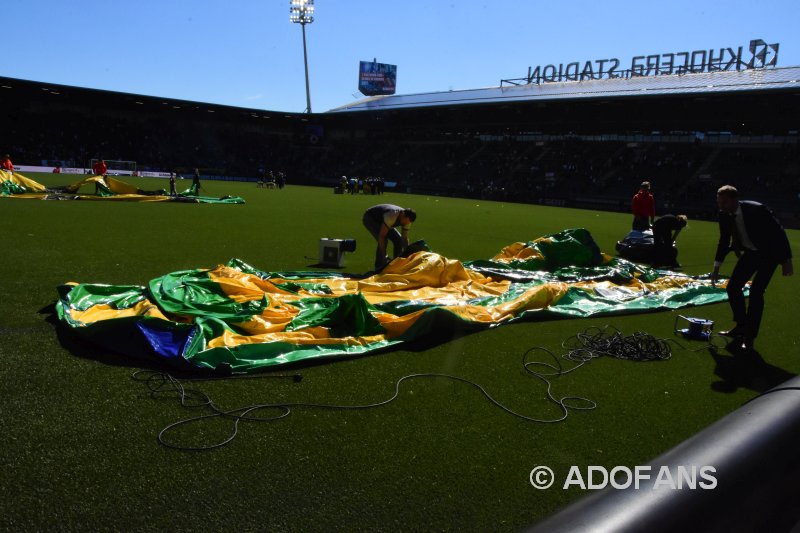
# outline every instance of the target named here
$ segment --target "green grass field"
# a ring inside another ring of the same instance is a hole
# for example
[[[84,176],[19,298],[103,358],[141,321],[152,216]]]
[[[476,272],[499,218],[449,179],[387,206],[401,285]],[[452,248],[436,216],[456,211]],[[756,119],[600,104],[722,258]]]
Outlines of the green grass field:
[[[466,385],[438,380],[406,382],[399,400],[381,409],[353,412],[297,409],[289,418],[270,424],[241,424],[239,437],[228,447],[206,454],[181,452],[159,447],[155,435],[166,424],[191,415],[171,399],[154,400],[129,376],[136,367],[115,356],[62,340],[42,309],[55,300],[56,286],[66,281],[138,284],[173,270],[214,266],[236,256],[263,270],[307,270],[316,260],[319,237],[356,237],[359,249],[348,257],[348,272],[369,271],[375,244],[360,222],[361,212],[374,203],[393,202],[419,211],[411,239],[424,238],[435,251],[461,260],[491,257],[505,245],[571,227],[586,227],[608,253],[630,227],[629,215],[480,201],[394,194],[381,197],[334,196],[329,189],[288,186],[284,191],[256,189],[254,184],[206,182],[206,195],[242,195],[247,205],[43,201],[0,198],[3,247],[0,327],[3,493],[0,520],[2,530],[61,529],[226,530],[449,530],[512,531],[542,518],[584,494],[581,490],[535,490],[527,478],[535,464],[549,465],[562,480],[571,465],[635,466],[650,460],[730,412],[765,389],[800,372],[796,327],[798,279],[776,275],[767,293],[767,307],[758,349],[766,364],[731,374],[728,359],[716,361],[709,352],[676,349],[668,362],[637,363],[601,358],[555,381],[555,396],[578,395],[597,401],[596,411],[573,412],[563,424],[527,423],[503,413]],[[399,377],[418,372],[447,372],[478,382],[509,407],[532,416],[558,416],[558,409],[544,400],[544,385],[522,372],[521,355],[535,344],[557,349],[563,339],[587,327],[613,324],[627,334],[641,329],[657,336],[671,337],[674,312],[608,318],[518,323],[430,346],[302,367],[303,382],[262,379],[197,384],[223,408],[277,401],[364,403],[389,397]],[[693,221],[680,237],[680,259],[689,274],[710,271],[717,235],[716,224]],[[718,331],[731,325],[727,303],[682,311],[715,320]],[[230,426],[218,420],[203,429],[209,438],[226,435]],[[30,175],[47,184],[66,184],[71,176]],[[164,187],[165,180],[130,179],[143,188]],[[800,250],[800,232],[789,231],[793,250]],[[722,268],[729,274],[733,255]]]

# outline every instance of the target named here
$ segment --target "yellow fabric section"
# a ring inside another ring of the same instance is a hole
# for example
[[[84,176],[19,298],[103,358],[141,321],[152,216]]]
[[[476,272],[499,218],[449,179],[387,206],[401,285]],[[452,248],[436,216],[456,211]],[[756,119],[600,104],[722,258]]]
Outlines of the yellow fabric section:
[[[291,301],[302,298],[317,297],[335,297],[347,294],[361,293],[372,304],[403,299],[407,300],[436,301],[447,304],[450,299],[453,304],[474,298],[500,295],[506,292],[510,281],[494,281],[480,274],[466,270],[459,261],[447,259],[435,253],[421,252],[406,258],[397,258],[382,273],[360,280],[344,278],[326,278],[304,279],[302,283],[326,284],[333,293],[327,296],[301,289],[296,295],[282,290],[274,285],[293,281],[278,278],[266,281],[232,268],[221,266],[209,271],[210,278],[220,284],[226,295],[238,301],[260,299],[265,293],[274,301]]]
[[[105,180],[106,184],[111,191],[117,194],[137,194],[139,189],[134,186],[119,180],[112,177],[106,176]]]
[[[136,187],[111,177],[93,176],[89,176],[67,186],[63,189],[71,194],[77,193],[79,189],[85,185],[98,182],[107,186],[111,190],[118,194],[114,196],[76,195],[79,199],[86,200],[152,202],[172,201],[171,196],[140,195]],[[12,174],[0,170],[0,182],[9,181],[25,187],[32,192],[7,196],[7,198],[36,199],[44,199],[47,195],[45,186],[16,172]]]
[[[209,272],[210,278],[219,284],[227,296],[239,302],[261,299],[266,293],[270,299],[271,306],[304,298],[317,297],[332,297],[360,293],[372,304],[398,300],[434,301],[446,305],[461,305],[469,299],[505,294],[510,284],[509,280],[495,281],[481,274],[466,270],[459,261],[447,259],[435,253],[419,252],[407,258],[397,258],[383,272],[361,280],[337,278],[304,279],[303,283],[324,283],[333,291],[329,296],[302,290],[295,294],[282,290],[274,285],[291,282],[283,279],[265,280],[226,266],[219,266]]]
[[[657,293],[672,289],[679,289],[691,285],[697,285],[698,281],[688,277],[666,276],[649,283],[641,281],[637,278],[624,285],[607,281],[584,281],[573,283],[571,286],[590,292],[597,293],[606,296],[612,296],[621,300],[630,299],[650,293]],[[721,288],[726,288],[728,280],[721,280],[717,285]]]
[[[457,260],[448,259],[438,254],[430,252],[418,252],[406,258],[399,258],[393,261],[380,273],[364,279],[358,282],[358,290],[365,292],[384,292],[425,288],[440,288],[454,282],[464,282],[489,283],[489,279],[482,275],[465,269],[461,262]]]
[[[223,346],[231,347],[246,344],[255,344],[271,342],[285,342],[298,345],[367,345],[384,340],[385,335],[379,335],[356,337],[346,337],[332,338],[326,334],[325,328],[308,328],[291,332],[271,333],[247,336],[228,332],[209,341],[208,347],[213,348]]]
[[[105,183],[102,176],[97,175],[95,176],[91,176],[84,178],[65,187],[66,192],[74,193],[78,191],[81,187],[87,184],[92,183],[98,182],[105,185]]]
[[[149,300],[145,299],[131,307],[126,309],[115,309],[106,304],[101,304],[95,305],[84,311],[74,309],[70,309],[69,312],[72,318],[86,324],[104,320],[136,316],[148,316],[162,319],[169,320],[160,310],[160,309]]]
[[[147,201],[146,198],[156,198],[151,201],[163,201],[168,196],[148,196],[138,194],[138,188],[132,185],[109,176],[92,175],[71,184],[65,187],[66,192],[76,193],[79,189],[88,184],[99,183],[107,187],[119,196],[98,197],[91,195],[81,196],[81,199],[93,199],[114,200],[119,199],[123,200],[127,199],[130,200],[135,199],[138,201]]]
[[[553,304],[566,293],[568,285],[564,283],[549,283],[534,287],[512,300],[495,306],[468,305],[468,301],[476,298],[497,296],[505,293],[510,285],[510,281],[495,281],[481,274],[467,270],[461,263],[430,252],[419,252],[406,258],[400,258],[390,263],[383,272],[364,279],[333,278],[303,279],[303,283],[326,284],[333,292],[328,295],[301,290],[294,294],[283,290],[275,285],[292,281],[281,279],[263,280],[256,276],[222,265],[208,271],[210,279],[219,284],[225,294],[238,302],[260,300],[266,295],[270,304],[262,313],[243,323],[237,323],[240,334],[228,332],[210,341],[209,347],[280,341],[296,344],[329,344],[362,345],[399,336],[415,323],[425,310],[421,310],[402,316],[376,311],[372,313],[386,330],[386,334],[362,337],[331,338],[328,328],[318,327],[285,332],[285,328],[300,311],[289,302],[307,298],[330,298],[359,293],[371,304],[400,300],[438,303],[465,320],[486,323],[500,323],[526,310],[541,309]]]
[[[30,193],[28,194],[14,194],[6,196],[0,196],[3,198],[30,199],[44,199],[46,195],[41,193]]]
[[[268,342],[285,342],[300,345],[366,345],[399,336],[415,323],[424,312],[424,309],[405,316],[396,316],[389,313],[376,312],[374,315],[386,330],[384,334],[367,336],[331,337],[329,329],[324,327],[311,327],[289,332],[281,331],[285,325],[273,325],[270,331],[258,332],[252,327],[255,320],[244,324],[242,328],[251,334],[245,335],[228,332],[211,340],[208,345],[209,348],[224,346],[231,347],[243,344],[254,344]]]
[[[10,173],[4,171],[0,171],[0,182],[8,181],[26,187],[29,191],[36,192],[45,192],[45,186],[16,172]]]
[[[492,258],[495,261],[503,263],[508,263],[514,260],[523,260],[532,258],[539,259],[544,259],[544,256],[535,249],[522,242],[517,242],[503,248],[499,253]],[[536,242],[542,240],[538,238]]]
[[[134,194],[120,194],[113,196],[78,195],[78,199],[84,200],[120,201],[121,202],[127,201],[144,202],[162,202],[171,200],[170,196],[154,196]]]

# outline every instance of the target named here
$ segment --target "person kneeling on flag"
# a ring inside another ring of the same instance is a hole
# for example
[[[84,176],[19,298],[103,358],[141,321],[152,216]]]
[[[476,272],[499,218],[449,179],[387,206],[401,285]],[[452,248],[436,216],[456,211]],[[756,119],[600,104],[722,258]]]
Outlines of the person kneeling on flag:
[[[386,243],[387,239],[393,243],[393,258],[400,256],[408,245],[408,236],[411,224],[416,220],[416,212],[412,209],[390,204],[379,204],[368,209],[363,216],[363,224],[377,241],[375,264],[375,271],[382,269],[389,261],[386,251]],[[401,228],[401,233],[397,231],[397,227]]]

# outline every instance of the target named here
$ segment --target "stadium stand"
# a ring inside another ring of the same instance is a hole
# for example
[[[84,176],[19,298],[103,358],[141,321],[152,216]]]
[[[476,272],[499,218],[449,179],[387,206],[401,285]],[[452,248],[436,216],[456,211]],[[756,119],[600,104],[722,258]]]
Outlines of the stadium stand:
[[[372,98],[324,113],[311,115],[249,109],[0,78],[4,127],[0,132],[0,150],[11,154],[16,164],[36,165],[57,161],[68,167],[86,167],[90,158],[137,161],[139,170],[203,169],[204,174],[256,181],[260,168],[286,172],[291,183],[334,185],[341,176],[381,176],[402,192],[456,196],[626,211],[637,184],[646,178],[654,183],[658,212],[682,211],[694,218],[713,218],[716,214],[713,191],[722,183],[734,183],[744,194],[772,205],[789,227],[800,226],[800,161],[797,144],[800,127],[800,67],[757,72],[724,72],[623,80],[603,80]]]

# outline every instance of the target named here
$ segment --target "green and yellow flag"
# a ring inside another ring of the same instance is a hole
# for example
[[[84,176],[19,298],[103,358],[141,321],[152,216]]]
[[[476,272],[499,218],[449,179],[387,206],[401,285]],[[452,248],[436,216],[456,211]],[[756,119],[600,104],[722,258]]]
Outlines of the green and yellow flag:
[[[229,204],[245,204],[244,200],[240,197],[227,196],[220,198],[199,196],[195,185],[177,195],[168,195],[165,190],[146,191],[110,176],[89,176],[67,185],[48,188],[41,184],[16,172],[10,172],[0,171],[0,197],[51,200],[104,200],[146,202],[224,203]],[[87,185],[94,186],[94,193],[80,192]]]
[[[56,308],[60,321],[77,334],[102,347],[135,357],[161,361],[183,369],[214,369],[224,362],[240,373],[308,359],[333,358],[369,353],[421,337],[434,330],[474,331],[523,320],[544,320],[559,317],[584,317],[649,311],[726,301],[725,283],[714,287],[707,278],[645,268],[625,260],[602,254],[586,229],[572,229],[524,243],[512,243],[490,260],[463,262],[424,250],[392,261],[385,269],[367,278],[330,272],[265,272],[236,259],[215,268],[177,271],[152,280],[145,286],[118,286],[70,283],[60,286]]]

